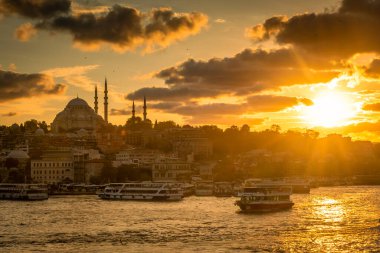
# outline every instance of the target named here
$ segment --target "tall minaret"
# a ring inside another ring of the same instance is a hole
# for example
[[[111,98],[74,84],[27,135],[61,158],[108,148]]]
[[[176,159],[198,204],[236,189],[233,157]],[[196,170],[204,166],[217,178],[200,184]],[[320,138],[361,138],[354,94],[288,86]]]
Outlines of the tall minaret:
[[[144,94],[144,101],[143,112],[143,116],[145,122],[147,118],[147,111],[146,98]]]
[[[134,120],[135,116],[135,106],[134,101],[133,99],[132,112],[132,117]]]
[[[107,124],[108,122],[108,94],[107,83],[107,79],[105,78],[104,96],[104,120],[105,120]]]
[[[97,88],[97,84],[95,87],[95,93],[94,100],[95,98],[94,103],[94,109],[96,114],[98,114],[98,99]]]

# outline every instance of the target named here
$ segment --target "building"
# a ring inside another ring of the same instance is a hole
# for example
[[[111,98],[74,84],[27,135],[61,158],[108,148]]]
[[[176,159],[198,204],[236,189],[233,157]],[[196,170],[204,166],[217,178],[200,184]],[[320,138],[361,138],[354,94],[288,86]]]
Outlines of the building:
[[[74,181],[74,164],[73,155],[72,151],[66,150],[55,150],[45,152],[40,159],[35,159],[31,161],[31,178],[33,182],[38,183],[55,184],[67,181],[72,182]]]
[[[206,136],[203,131],[198,129],[188,128],[180,128],[178,129],[173,129],[169,135],[169,137],[173,146],[173,150],[177,155],[178,157],[185,158],[190,154],[194,155],[194,159],[206,159],[211,157],[213,153],[213,147],[212,143]]]
[[[163,153],[157,150],[148,149],[144,149],[128,148],[130,149],[123,150],[117,153],[115,157],[115,162],[114,160],[113,165],[114,167],[118,167],[122,165],[134,165],[138,167],[149,168],[155,163],[157,159],[161,159],[167,156]]]
[[[173,158],[162,158],[164,159],[159,159],[153,164],[152,169],[152,181],[178,182],[185,182],[191,180],[192,173],[191,164],[188,162],[179,159]]]
[[[104,157],[98,152],[100,151],[93,149],[75,149],[73,150],[74,172],[74,182],[77,183],[84,183],[89,182],[89,177],[93,176],[100,175],[100,171],[97,170],[98,167],[103,168],[98,162],[95,163],[96,160],[100,160]],[[92,165],[92,164],[93,163],[97,164],[96,165]],[[89,174],[88,176],[89,172],[90,170],[90,176]],[[91,162],[90,161],[93,161],[91,164]]]
[[[104,101],[104,119],[98,115],[98,102],[97,87],[95,87],[95,96],[94,109],[91,108],[86,101],[78,97],[71,100],[66,106],[64,110],[57,114],[51,126],[52,131],[56,133],[77,131],[81,129],[93,131],[102,126],[106,125],[108,122],[108,97],[107,80],[105,80]]]

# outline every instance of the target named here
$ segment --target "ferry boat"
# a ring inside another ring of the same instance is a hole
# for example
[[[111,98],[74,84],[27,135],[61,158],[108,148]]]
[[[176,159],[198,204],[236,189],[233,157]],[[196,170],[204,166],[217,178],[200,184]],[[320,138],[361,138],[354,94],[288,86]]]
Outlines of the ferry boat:
[[[214,192],[214,183],[211,181],[200,181],[195,183],[195,195],[198,196],[213,196]]]
[[[47,185],[39,184],[0,184],[0,199],[13,200],[44,200],[48,199],[48,190]]]
[[[292,193],[292,188],[288,186],[274,185],[262,185],[258,186],[248,186],[244,187],[242,192],[238,195],[242,198],[234,203],[239,206],[242,212],[266,212],[282,210],[291,208],[295,204],[290,200],[290,196]]]
[[[142,183],[112,183],[105,187],[104,191],[97,195],[102,199],[113,200],[134,200],[157,201],[180,201],[183,197],[183,191],[180,185],[172,183],[141,182]]]
[[[234,187],[233,183],[229,182],[215,182],[214,185],[214,195],[217,197],[230,197],[234,195]]]

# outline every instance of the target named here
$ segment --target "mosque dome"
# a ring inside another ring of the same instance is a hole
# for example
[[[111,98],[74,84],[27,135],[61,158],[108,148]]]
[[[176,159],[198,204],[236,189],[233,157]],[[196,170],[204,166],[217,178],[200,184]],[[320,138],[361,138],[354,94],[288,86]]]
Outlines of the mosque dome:
[[[70,132],[77,131],[81,129],[90,131],[94,130],[99,126],[104,124],[102,117],[95,113],[95,112],[88,104],[85,100],[77,97],[73,99],[66,105],[65,109],[57,114],[52,124],[52,128],[53,132]]]
[[[89,107],[89,106],[86,101],[78,97],[73,99],[67,104],[66,108],[67,107],[80,106]]]
[[[43,136],[45,133],[43,129],[39,128],[35,131],[35,135],[38,136]]]
[[[10,152],[7,156],[7,158],[20,159],[29,159],[29,157],[27,153],[21,150],[14,150]]]

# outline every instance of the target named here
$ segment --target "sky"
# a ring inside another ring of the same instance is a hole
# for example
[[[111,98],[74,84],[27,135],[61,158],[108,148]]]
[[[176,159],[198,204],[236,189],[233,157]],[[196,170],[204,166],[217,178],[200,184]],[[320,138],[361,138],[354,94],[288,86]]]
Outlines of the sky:
[[[145,95],[148,102],[148,117],[153,121],[173,120],[178,123],[196,125],[213,124],[223,128],[248,124],[252,130],[263,130],[276,123],[284,130],[314,129],[323,133],[339,133],[357,139],[380,141],[379,102],[380,54],[380,0],[264,0],[207,0],[150,0],[128,1],[102,0],[0,0],[0,123],[7,125],[23,122],[32,118],[50,123],[70,100],[78,96],[84,99],[93,107],[94,86],[98,86],[100,109],[102,113],[104,78],[108,79],[109,93],[109,122],[118,125],[124,124],[130,115],[132,100],[137,104],[136,113],[142,115],[142,102]]]

